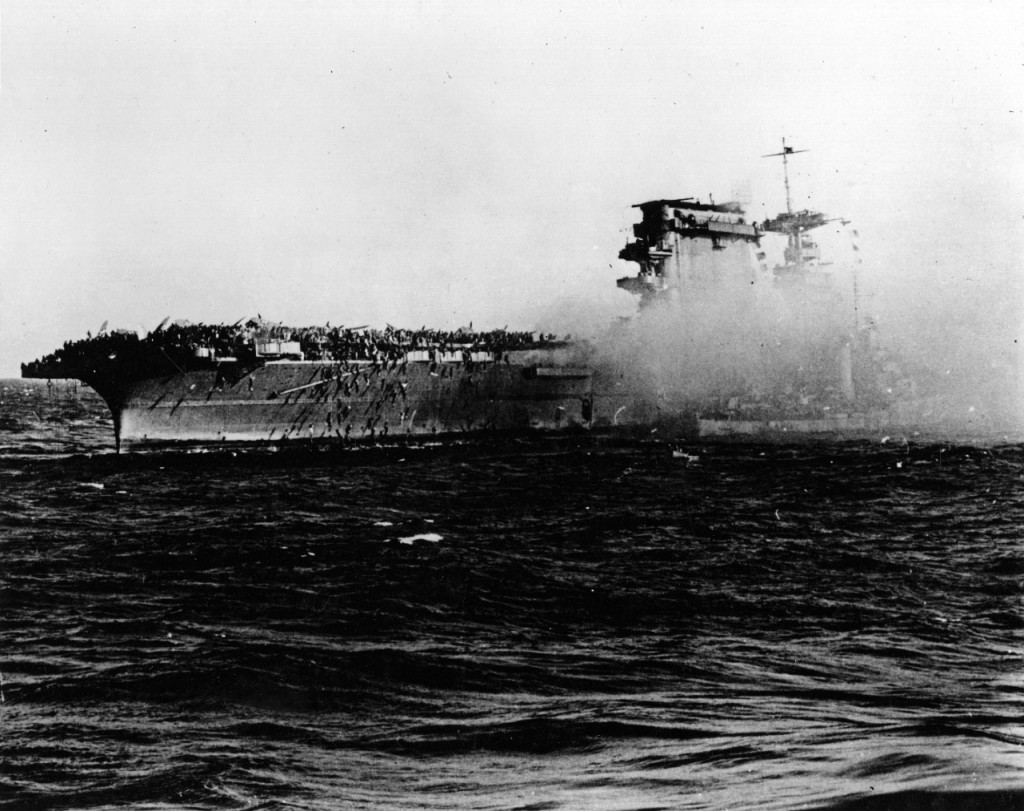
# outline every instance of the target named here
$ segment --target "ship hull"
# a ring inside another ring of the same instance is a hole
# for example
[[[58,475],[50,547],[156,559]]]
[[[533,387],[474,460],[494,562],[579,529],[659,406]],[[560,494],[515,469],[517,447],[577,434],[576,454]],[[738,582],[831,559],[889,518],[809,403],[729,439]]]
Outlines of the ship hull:
[[[762,441],[808,438],[839,439],[874,438],[881,432],[894,429],[900,425],[889,412],[853,413],[844,417],[793,419],[728,420],[722,419],[697,419],[697,436],[702,439],[728,439]]]
[[[118,449],[131,450],[180,444],[269,443],[308,441],[347,443],[383,442],[418,439],[615,430],[650,424],[655,416],[644,402],[615,380],[583,366],[489,363],[434,363],[423,361],[390,364],[277,361],[249,367],[231,363],[131,381],[115,380],[90,381],[109,403],[114,419]]]
[[[886,409],[825,418],[733,419],[699,418],[700,404],[651,394],[658,390],[633,361],[589,363],[574,349],[508,353],[502,360],[423,360],[335,362],[295,360],[211,362],[198,368],[173,369],[142,377],[127,375],[116,366],[101,367],[81,377],[105,399],[113,416],[116,449],[128,451],[174,447],[295,444],[304,443],[349,445],[427,441],[500,440],[517,436],[564,434],[616,435],[671,440],[778,442],[829,441],[860,438],[877,439],[913,422]],[[31,376],[54,376],[50,367],[30,370]]]

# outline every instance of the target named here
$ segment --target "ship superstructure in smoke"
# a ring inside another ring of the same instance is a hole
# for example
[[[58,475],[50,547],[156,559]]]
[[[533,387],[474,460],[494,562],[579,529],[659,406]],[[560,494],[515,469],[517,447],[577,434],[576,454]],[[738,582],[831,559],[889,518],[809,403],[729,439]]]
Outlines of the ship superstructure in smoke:
[[[729,261],[711,254],[725,253],[728,245],[735,243],[758,243],[762,233],[756,225],[747,223],[739,205],[735,203],[717,205],[713,203],[703,204],[690,198],[672,200],[657,200],[635,205],[642,213],[642,220],[633,227],[635,240],[628,243],[619,254],[619,258],[640,264],[640,271],[636,276],[618,279],[618,286],[640,297],[641,307],[650,307],[666,300],[677,300],[684,294],[705,294],[718,288],[727,272],[735,274],[740,268],[729,266]]]
[[[783,157],[787,210],[760,223],[749,223],[739,203],[703,204],[691,198],[656,200],[636,205],[643,217],[634,227],[634,238],[620,251],[619,258],[639,264],[638,274],[617,280],[619,287],[639,296],[640,309],[631,326],[648,381],[664,404],[696,413],[701,434],[827,433],[866,430],[890,421],[902,395],[913,394],[913,387],[891,355],[879,346],[874,324],[860,324],[855,266],[839,266],[825,260],[812,232],[835,220],[813,210],[793,211],[789,187],[788,158],[799,152],[783,143],[783,151],[765,157]],[[769,268],[768,250],[781,240],[782,261]]]

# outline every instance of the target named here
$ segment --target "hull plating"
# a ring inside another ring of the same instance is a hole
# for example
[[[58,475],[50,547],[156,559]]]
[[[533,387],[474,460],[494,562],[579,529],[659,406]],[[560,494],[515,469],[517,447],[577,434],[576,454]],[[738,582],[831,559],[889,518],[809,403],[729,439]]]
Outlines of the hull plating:
[[[281,361],[247,369],[225,368],[191,371],[134,382],[119,394],[107,397],[119,426],[120,446],[125,449],[178,442],[269,442],[294,439],[313,439],[357,442],[400,438],[540,431],[576,431],[651,423],[656,415],[641,401],[610,378],[596,376],[588,369],[573,367],[532,367],[499,363],[477,364],[435,364],[420,362],[388,367],[314,362]]]

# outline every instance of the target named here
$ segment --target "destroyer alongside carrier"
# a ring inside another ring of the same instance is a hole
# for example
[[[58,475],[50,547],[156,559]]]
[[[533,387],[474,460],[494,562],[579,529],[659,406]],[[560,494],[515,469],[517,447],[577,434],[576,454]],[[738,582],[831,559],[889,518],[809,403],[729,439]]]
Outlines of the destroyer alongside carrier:
[[[640,433],[679,438],[739,436],[753,438],[874,436],[908,420],[900,399],[912,386],[876,343],[874,330],[857,316],[856,278],[822,262],[811,232],[829,222],[821,212],[791,210],[787,176],[787,211],[762,223],[748,222],[739,203],[702,203],[691,198],[653,201],[637,205],[642,217],[619,257],[640,266],[637,274],[617,282],[640,299],[639,313],[598,342],[529,333],[319,327],[295,329],[254,319],[228,327],[175,323],[146,334],[104,330],[21,367],[24,378],[79,378],[94,388],[110,406],[118,449],[201,443],[309,441],[347,443],[528,434],[532,432]],[[745,363],[736,365],[727,353],[715,369],[689,363],[685,354],[716,352],[696,339],[665,342],[665,328],[676,337],[689,335],[691,315],[724,298],[740,321],[767,325],[761,333],[735,336]],[[769,270],[762,240],[785,240],[783,261]],[[779,306],[787,312],[784,332],[771,327]],[[783,142],[782,161],[795,152]]]

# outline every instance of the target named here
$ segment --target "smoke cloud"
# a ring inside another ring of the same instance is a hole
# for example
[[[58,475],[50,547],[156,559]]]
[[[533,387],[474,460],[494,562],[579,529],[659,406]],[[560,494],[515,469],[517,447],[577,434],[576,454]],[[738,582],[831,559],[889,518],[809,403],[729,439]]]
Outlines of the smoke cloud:
[[[821,228],[824,252],[838,259],[819,270],[828,283],[779,285],[771,269],[782,262],[782,240],[766,235],[760,250],[737,244],[716,252],[695,242],[690,245],[688,286],[624,320],[565,304],[549,310],[540,320],[541,328],[561,334],[567,331],[593,339],[599,361],[631,370],[647,398],[666,408],[751,418],[780,413],[821,416],[867,410],[890,410],[901,424],[950,439],[986,435],[1004,437],[1020,431],[1020,283],[1004,272],[977,273],[977,282],[966,287],[910,274],[884,276],[880,285],[878,269],[860,264],[860,252],[852,249],[850,228]]]

